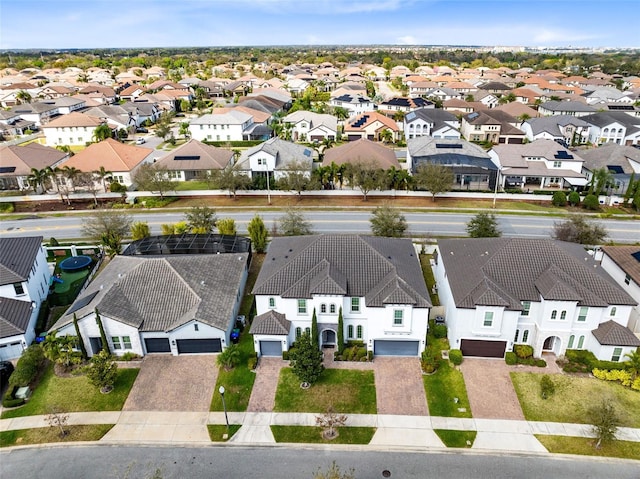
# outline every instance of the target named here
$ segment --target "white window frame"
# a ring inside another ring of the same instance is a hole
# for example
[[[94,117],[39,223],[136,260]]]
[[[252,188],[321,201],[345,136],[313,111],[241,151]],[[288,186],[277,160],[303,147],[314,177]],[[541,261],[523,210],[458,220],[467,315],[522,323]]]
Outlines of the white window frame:
[[[611,361],[615,362],[619,362],[621,357],[622,357],[623,348],[621,347],[615,347],[612,354]]]
[[[121,342],[119,337],[111,337],[111,340],[113,345],[113,349],[116,350],[121,350],[122,348]]]
[[[588,308],[589,307],[584,306],[580,307],[577,320],[579,322],[585,322],[588,314]]]
[[[360,298],[358,297],[351,297],[351,312],[354,313],[360,313]]]
[[[123,336],[122,339],[123,346],[125,350],[131,350],[132,348],[131,337],[129,336]]]
[[[269,307],[270,309],[274,309],[276,306],[276,304],[275,297],[269,297],[268,302]]]
[[[297,309],[298,315],[307,315],[307,300],[305,299],[297,299]]]
[[[401,309],[394,309],[393,312],[393,326],[396,327],[402,327],[404,324],[404,311]]]
[[[485,311],[484,316],[483,323],[483,327],[491,327],[493,326],[494,312],[490,311]]]

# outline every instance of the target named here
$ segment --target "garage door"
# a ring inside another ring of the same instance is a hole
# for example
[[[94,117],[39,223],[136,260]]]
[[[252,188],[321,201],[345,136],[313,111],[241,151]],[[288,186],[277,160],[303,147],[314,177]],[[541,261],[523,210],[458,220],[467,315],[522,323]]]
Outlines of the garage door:
[[[359,140],[363,137],[360,135],[348,135],[348,141],[350,142]]]
[[[260,347],[261,355],[268,356],[282,356],[282,346],[280,341],[260,341]]]
[[[378,340],[374,342],[374,355],[391,356],[417,356],[419,348],[419,341],[402,341]]]
[[[22,345],[20,341],[12,343],[0,345],[0,360],[7,360],[14,359],[20,357],[23,351]]]
[[[473,340],[463,339],[461,342],[461,351],[464,356],[489,357],[500,358],[504,357],[506,346],[506,341],[497,341]]]
[[[145,341],[145,346],[148,353],[170,353],[171,351],[169,342],[169,338],[147,338],[143,341]]]
[[[221,340],[218,338],[207,338],[203,339],[189,339],[177,340],[177,348],[179,354],[198,353],[216,353],[222,351]]]

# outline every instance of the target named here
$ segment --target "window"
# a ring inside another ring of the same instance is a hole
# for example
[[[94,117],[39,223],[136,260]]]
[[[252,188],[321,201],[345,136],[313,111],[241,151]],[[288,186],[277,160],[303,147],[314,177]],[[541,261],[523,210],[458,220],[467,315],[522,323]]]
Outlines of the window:
[[[569,339],[568,345],[567,347],[568,349],[572,349],[574,344],[575,336],[573,335],[571,335]]]
[[[519,331],[520,330],[516,329],[514,340],[514,343],[517,343],[518,341],[519,335]]]
[[[622,348],[620,347],[615,347],[610,361],[617,362],[619,361],[622,354]]]
[[[610,312],[610,316],[613,317],[616,315],[617,309],[616,307],[612,307]]]
[[[331,304],[330,307],[330,313],[332,314],[336,314],[336,306],[335,304]]]
[[[522,307],[521,316],[529,316],[531,306],[531,302],[529,301],[524,301],[521,303]]]
[[[356,329],[356,335],[357,339],[362,339],[363,337],[363,327],[362,325],[358,325]]]
[[[582,322],[586,321],[586,319],[588,311],[588,307],[580,307],[579,314],[577,320],[577,321]]]
[[[525,330],[523,333],[522,340],[523,343],[527,343],[528,341],[529,330]]]
[[[129,336],[123,336],[122,339],[124,349],[132,349],[132,347],[131,340]]]
[[[563,320],[567,319],[566,318],[566,314],[567,314],[566,310],[563,310],[560,315],[560,319]]]
[[[629,285],[631,280],[631,279],[630,275],[626,274],[624,280],[625,284]]]
[[[356,297],[352,297],[351,300],[351,312],[360,312],[360,298]]]
[[[21,284],[23,283],[14,283],[13,285],[15,292],[16,295],[18,296],[23,295],[25,294],[23,285]]]
[[[270,297],[268,301],[269,303],[269,308],[275,308],[275,299],[274,297]]]
[[[298,299],[297,302],[298,314],[302,315],[303,314],[307,314],[307,306],[306,299]]]
[[[584,335],[581,335],[578,341],[577,349],[582,349],[584,344]]]
[[[194,329],[195,331],[199,331],[199,326],[198,324],[194,324]]]
[[[553,320],[557,319],[557,310],[553,310],[551,313],[551,318],[549,319]]]
[[[301,327],[297,327],[295,331],[295,335],[296,339],[300,338],[302,331]]]
[[[311,331],[310,327],[306,327],[305,330],[305,334],[309,335],[309,336],[311,335]]]
[[[402,326],[403,324],[403,310],[396,309],[395,311],[394,309],[393,324],[395,326]]]
[[[562,162],[560,161],[554,161],[553,164],[553,168],[561,168],[562,164]]]
[[[325,313],[327,312],[327,308],[325,303],[322,303],[320,307],[320,311],[321,313]]]
[[[483,326],[487,327],[491,327],[492,326],[494,313],[492,312],[485,312]]]
[[[117,350],[122,349],[119,337],[111,337],[114,350]]]
[[[347,329],[347,335],[348,339],[352,339],[354,334],[354,330],[353,325],[349,325]]]

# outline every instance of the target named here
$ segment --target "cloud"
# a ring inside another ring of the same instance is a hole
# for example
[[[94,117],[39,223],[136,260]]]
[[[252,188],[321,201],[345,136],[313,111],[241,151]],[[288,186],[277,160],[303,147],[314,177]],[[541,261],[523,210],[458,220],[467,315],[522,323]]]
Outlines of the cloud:
[[[243,5],[253,10],[260,10],[275,14],[306,13],[321,15],[349,14],[360,13],[370,13],[388,11],[397,11],[408,6],[418,0],[313,0],[235,0],[235,7]]]
[[[570,43],[583,42],[590,40],[594,40],[602,37],[598,35],[589,35],[582,33],[568,31],[566,30],[558,31],[547,29],[539,32],[533,37],[533,41],[539,44],[545,45],[554,44],[561,44],[566,45]]]
[[[405,36],[404,36],[397,38],[397,43],[401,45],[415,45],[419,44],[418,40],[413,36],[409,35]]]

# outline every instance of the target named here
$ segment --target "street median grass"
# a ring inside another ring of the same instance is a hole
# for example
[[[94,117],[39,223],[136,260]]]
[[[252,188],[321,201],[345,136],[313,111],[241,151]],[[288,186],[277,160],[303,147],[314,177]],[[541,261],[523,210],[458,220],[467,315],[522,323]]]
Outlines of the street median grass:
[[[336,427],[339,434],[336,438],[330,440],[326,439],[322,436],[323,428],[314,426],[271,426],[271,430],[277,443],[303,443],[336,444],[369,444],[376,430],[374,427]]]
[[[53,371],[53,365],[49,365],[43,375],[43,376],[28,402],[23,406],[14,409],[6,410],[2,413],[2,419],[46,414],[53,409],[65,412],[106,411],[117,411],[122,409],[139,371],[137,368],[119,369],[113,391],[107,394],[103,394],[95,387],[90,384],[86,376],[64,377],[57,377]]]
[[[454,368],[448,360],[442,359],[437,371],[430,375],[423,375],[423,381],[430,415],[435,416],[467,418],[471,418],[472,414],[467,394],[464,378],[461,371]],[[457,403],[454,398],[458,398]]]
[[[83,425],[65,426],[66,435],[61,436],[59,427],[50,427],[15,430],[0,432],[0,447],[6,447],[28,445],[51,443],[67,442],[90,441],[99,441],[113,426],[111,423],[106,425]]]
[[[526,420],[534,421],[545,421],[569,423],[592,424],[593,420],[590,413],[591,409],[601,404],[602,400],[610,400],[620,420],[620,426],[636,428],[640,428],[640,393],[625,387],[617,383],[586,377],[577,377],[566,375],[549,375],[555,386],[555,393],[546,399],[541,399],[540,388],[540,382],[544,374],[536,373],[519,373],[511,372],[511,378]]]
[[[234,424],[229,426],[228,434],[228,438],[224,440],[223,435],[227,433],[226,425],[207,425],[207,427],[210,439],[213,442],[226,442],[232,438],[239,429],[240,429],[241,425]]]
[[[434,431],[442,441],[446,447],[457,448],[471,448],[477,435],[477,431],[464,431],[454,430],[434,429]]]
[[[376,414],[376,393],[373,371],[326,369],[322,374],[319,380],[306,390],[300,387],[301,382],[295,375],[290,368],[283,368],[280,373],[278,387],[276,393],[274,412],[301,412],[324,413],[330,406],[337,412],[344,414],[350,413],[357,414]]]
[[[535,436],[549,452],[559,454],[569,454],[593,456],[622,458],[625,459],[640,460],[640,443],[628,441],[614,441],[602,444],[600,449],[595,448],[596,439],[591,438],[562,436],[536,435]]]

